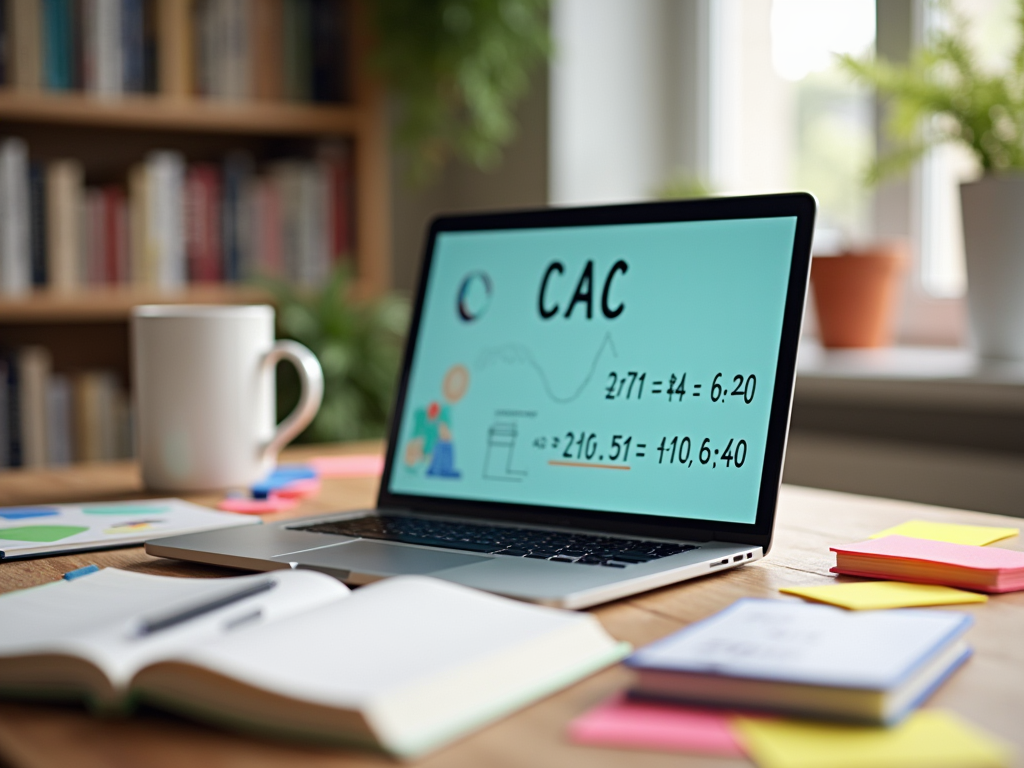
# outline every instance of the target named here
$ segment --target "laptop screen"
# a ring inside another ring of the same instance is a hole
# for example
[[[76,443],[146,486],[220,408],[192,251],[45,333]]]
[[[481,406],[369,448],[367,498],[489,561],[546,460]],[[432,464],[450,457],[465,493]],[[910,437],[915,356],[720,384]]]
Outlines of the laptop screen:
[[[391,493],[745,524],[755,523],[798,217],[785,217],[439,232],[434,243],[387,488]]]

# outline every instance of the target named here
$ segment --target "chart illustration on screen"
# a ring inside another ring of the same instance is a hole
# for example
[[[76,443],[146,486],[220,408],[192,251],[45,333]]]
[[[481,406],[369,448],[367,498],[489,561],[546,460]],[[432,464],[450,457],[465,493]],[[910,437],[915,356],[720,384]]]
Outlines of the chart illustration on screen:
[[[611,334],[607,333],[596,350],[590,368],[576,387],[563,394],[557,393],[551,383],[549,374],[538,362],[529,347],[521,344],[507,344],[487,349],[482,352],[476,362],[476,370],[483,371],[500,363],[511,366],[524,365],[535,371],[547,396],[555,403],[564,404],[571,403],[579,398],[593,378],[603,357],[607,354],[614,358],[618,356]]]
[[[406,447],[405,460],[406,466],[413,470],[426,466],[425,475],[429,477],[459,479],[462,474],[456,467],[452,412],[455,404],[464,397],[469,387],[469,373],[465,366],[456,363],[447,372],[441,386],[443,403],[436,400],[415,409],[413,435]]]
[[[519,435],[518,423],[514,420],[499,420],[491,424],[487,431],[487,439],[483,469],[483,479],[511,482],[521,482],[529,473],[524,469],[517,468],[515,459]]]

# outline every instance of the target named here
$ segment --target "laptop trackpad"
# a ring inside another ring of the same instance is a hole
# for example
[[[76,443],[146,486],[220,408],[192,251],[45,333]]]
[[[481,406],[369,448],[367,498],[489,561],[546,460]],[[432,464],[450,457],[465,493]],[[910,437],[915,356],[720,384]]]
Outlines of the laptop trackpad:
[[[295,562],[302,565],[378,575],[427,574],[445,569],[487,561],[491,558],[440,551],[362,539],[309,551],[278,556],[272,558],[284,562]]]

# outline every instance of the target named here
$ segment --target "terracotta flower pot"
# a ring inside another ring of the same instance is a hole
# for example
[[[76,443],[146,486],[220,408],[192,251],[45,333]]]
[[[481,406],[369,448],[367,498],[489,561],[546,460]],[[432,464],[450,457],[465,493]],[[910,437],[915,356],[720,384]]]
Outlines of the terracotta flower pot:
[[[901,243],[891,243],[829,257],[814,257],[812,264],[811,278],[817,309],[822,343],[827,347],[879,347],[891,344],[896,307],[900,286],[900,279],[906,264],[906,247]]]

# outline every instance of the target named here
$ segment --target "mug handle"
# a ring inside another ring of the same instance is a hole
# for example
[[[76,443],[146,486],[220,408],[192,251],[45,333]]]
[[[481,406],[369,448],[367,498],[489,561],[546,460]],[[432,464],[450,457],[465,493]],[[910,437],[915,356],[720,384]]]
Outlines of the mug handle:
[[[298,403],[295,408],[278,426],[273,436],[263,449],[261,459],[265,465],[274,463],[280,451],[304,429],[305,429],[317,414],[323,399],[324,383],[322,369],[316,357],[308,348],[297,342],[289,340],[278,340],[261,361],[261,371],[272,369],[282,360],[287,360],[296,367],[301,383],[301,391]]]

